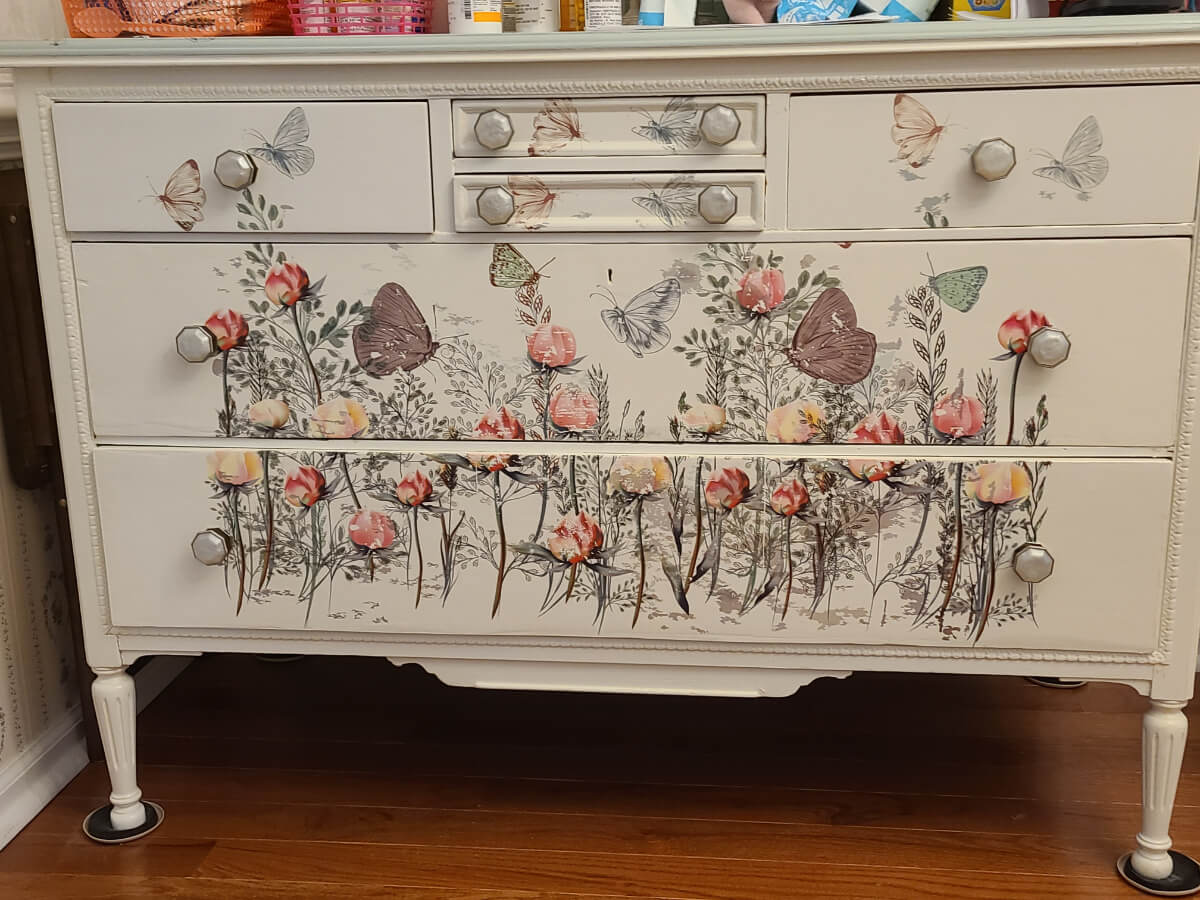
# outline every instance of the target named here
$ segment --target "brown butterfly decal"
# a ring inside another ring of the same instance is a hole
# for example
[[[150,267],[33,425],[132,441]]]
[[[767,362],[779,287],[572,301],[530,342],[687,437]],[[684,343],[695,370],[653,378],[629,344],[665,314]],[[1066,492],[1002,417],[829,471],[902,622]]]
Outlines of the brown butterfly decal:
[[[856,312],[847,294],[839,288],[827,288],[818,298],[802,319],[796,331],[788,357],[795,366],[810,376],[841,385],[855,384],[865,378],[873,368],[876,351],[876,340],[873,334],[857,326]]]
[[[411,297],[403,287],[395,283],[385,283],[377,292],[366,320],[353,329],[352,338],[355,355],[359,365],[368,375],[382,378],[398,370],[411,371],[431,360],[439,345],[433,338],[422,314]]]
[[[152,195],[176,224],[186,232],[190,232],[196,223],[204,220],[203,210],[206,200],[206,193],[201,184],[199,169],[195,160],[189,159],[176,168],[169,178],[162,192]]]
[[[554,192],[540,179],[534,176],[510,175],[507,179],[507,188],[513,199],[515,208],[513,220],[529,230],[535,230],[542,227],[550,214],[558,194]]]
[[[541,111],[535,116],[533,131],[528,150],[530,156],[550,154],[562,149],[573,139],[582,139],[582,135],[578,110],[570,100],[553,99],[545,102]]]

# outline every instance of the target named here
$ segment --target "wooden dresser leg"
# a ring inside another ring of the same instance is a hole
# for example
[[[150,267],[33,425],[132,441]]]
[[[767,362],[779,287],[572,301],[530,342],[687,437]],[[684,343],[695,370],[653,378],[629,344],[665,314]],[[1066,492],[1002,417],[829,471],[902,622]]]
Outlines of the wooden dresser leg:
[[[163,810],[156,804],[142,801],[136,778],[136,702],[134,680],[123,667],[96,669],[92,690],[99,728],[112,788],[109,804],[96,810],[85,819],[83,829],[87,836],[102,843],[121,843],[139,838],[155,829],[162,822]]]
[[[1190,857],[1171,849],[1169,827],[1186,744],[1188,722],[1184,713],[1185,701],[1152,700],[1143,720],[1143,810],[1142,827],[1136,838],[1137,849],[1118,860],[1118,872],[1130,884],[1148,893],[1160,896],[1183,896],[1200,891],[1200,866]]]

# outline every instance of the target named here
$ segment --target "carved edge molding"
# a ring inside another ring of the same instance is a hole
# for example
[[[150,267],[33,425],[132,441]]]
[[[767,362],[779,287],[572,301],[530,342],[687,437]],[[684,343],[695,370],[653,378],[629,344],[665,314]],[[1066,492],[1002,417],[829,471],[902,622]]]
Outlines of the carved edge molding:
[[[1185,551],[1184,540],[1186,512],[1189,499],[1191,462],[1197,406],[1197,392],[1200,388],[1200,240],[1193,239],[1190,266],[1191,283],[1185,346],[1186,364],[1180,391],[1180,402],[1164,582],[1164,591],[1160,622],[1158,653],[1168,662],[1172,654],[1177,606],[1180,587],[1180,568]]]
[[[101,620],[111,628],[111,621],[105,563],[102,546],[94,471],[94,441],[91,427],[87,385],[83,365],[84,357],[70,241],[66,228],[51,120],[52,100],[47,94],[39,93],[37,97],[43,168],[48,189],[47,201],[50,211],[59,275],[60,302],[64,321],[70,361],[76,429],[84,488],[95,593]]]
[[[1157,652],[1147,654],[1073,651],[961,648],[929,646],[762,644],[735,642],[668,641],[647,639],[558,638],[388,634],[374,634],[357,632],[335,633],[227,631],[212,629],[178,630],[120,628],[115,632],[119,637],[160,638],[207,640],[255,640],[279,643],[306,642],[386,644],[419,647],[491,647],[495,648],[629,651],[672,651],[759,655],[790,655],[800,662],[806,657],[843,657],[949,659],[1149,665],[1162,663]]]
[[[1200,80],[1200,65],[1168,65],[1160,66],[1073,68],[983,73],[933,71],[921,73],[857,73],[829,75],[804,74],[772,76],[558,81],[548,84],[546,80],[516,81],[426,82],[234,84],[117,84],[56,86],[38,91],[39,100],[120,100],[326,98],[462,97],[508,95],[547,96],[611,94],[724,93],[734,91],[790,92],[883,91],[895,89],[1004,86],[1017,87],[1050,84],[1115,84],[1169,82],[1191,82]]]

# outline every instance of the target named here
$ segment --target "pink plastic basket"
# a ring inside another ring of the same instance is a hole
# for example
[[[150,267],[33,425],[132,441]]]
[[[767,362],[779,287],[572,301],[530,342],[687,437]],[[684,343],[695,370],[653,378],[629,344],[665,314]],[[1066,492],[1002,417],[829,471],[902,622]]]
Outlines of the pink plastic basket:
[[[414,34],[426,32],[429,22],[431,0],[288,0],[293,30],[295,35],[334,34]]]

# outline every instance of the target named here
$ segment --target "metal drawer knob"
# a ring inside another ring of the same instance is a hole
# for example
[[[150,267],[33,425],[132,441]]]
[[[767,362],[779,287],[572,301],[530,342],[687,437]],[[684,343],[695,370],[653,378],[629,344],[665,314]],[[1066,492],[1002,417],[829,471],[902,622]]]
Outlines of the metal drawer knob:
[[[991,182],[1003,179],[1011,173],[1016,164],[1015,148],[1005,140],[997,137],[983,141],[976,147],[971,156],[972,165],[977,175],[986,181]]]
[[[214,174],[220,184],[229,189],[240,191],[254,183],[258,172],[257,166],[252,157],[243,151],[227,150],[217,156],[214,163]]]
[[[507,146],[511,141],[514,133],[514,129],[509,116],[495,109],[491,109],[482,113],[477,117],[474,127],[474,133],[479,144],[490,150],[499,150]]]
[[[697,205],[700,215],[711,224],[725,224],[736,214],[738,206],[737,197],[727,185],[710,185],[699,194]]]
[[[731,107],[721,104],[717,104],[707,108],[703,113],[700,120],[699,129],[702,136],[708,143],[719,146],[727,144],[736,138],[739,132],[741,123],[738,113]]]
[[[1050,368],[1058,366],[1068,358],[1072,344],[1065,332],[1052,326],[1043,326],[1033,333],[1028,339],[1027,352],[1034,362],[1041,366]]]
[[[515,211],[513,196],[504,187],[494,186],[484,189],[477,197],[477,211],[480,218],[491,225],[501,225],[507,223],[512,217]]]
[[[197,561],[207,566],[223,565],[232,547],[232,541],[229,535],[220,529],[210,528],[196,534],[192,540],[191,545],[192,552]]]
[[[1017,547],[1013,555],[1012,564],[1015,572],[1021,580],[1030,583],[1038,583],[1048,578],[1052,574],[1054,566],[1054,558],[1046,548],[1039,543],[1027,542]]]
[[[189,363],[201,363],[215,356],[219,351],[217,339],[209,329],[201,325],[190,325],[180,330],[176,337],[176,349],[179,356]]]

